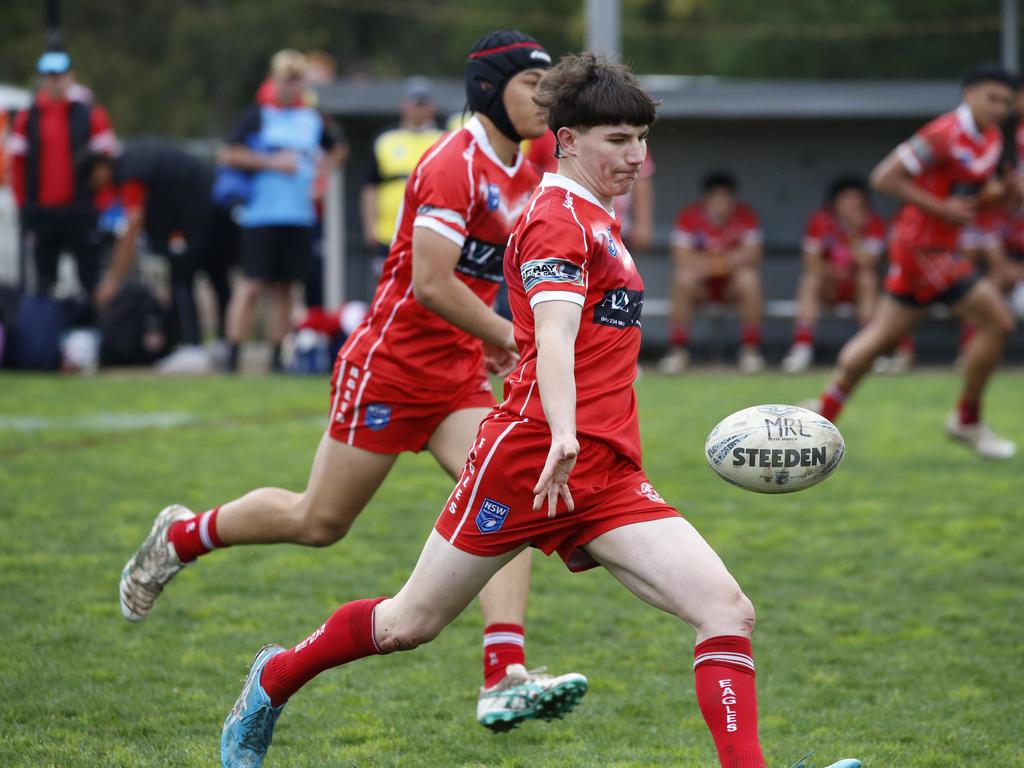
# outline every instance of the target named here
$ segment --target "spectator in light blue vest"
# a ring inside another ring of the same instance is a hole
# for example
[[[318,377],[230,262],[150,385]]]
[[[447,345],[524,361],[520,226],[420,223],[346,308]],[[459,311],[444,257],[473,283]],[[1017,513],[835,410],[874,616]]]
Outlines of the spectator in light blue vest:
[[[221,163],[250,173],[249,197],[241,209],[240,223],[242,230],[240,249],[243,278],[234,291],[228,312],[229,370],[237,370],[240,346],[249,336],[258,300],[265,294],[271,301],[267,333],[273,345],[273,369],[280,370],[280,345],[288,328],[293,284],[306,276],[312,256],[312,238],[315,216],[313,188],[318,169],[328,170],[342,159],[344,152],[321,115],[304,102],[307,61],[299,51],[281,50],[272,57],[270,75],[274,84],[272,99],[249,107],[240,117],[218,157]]]

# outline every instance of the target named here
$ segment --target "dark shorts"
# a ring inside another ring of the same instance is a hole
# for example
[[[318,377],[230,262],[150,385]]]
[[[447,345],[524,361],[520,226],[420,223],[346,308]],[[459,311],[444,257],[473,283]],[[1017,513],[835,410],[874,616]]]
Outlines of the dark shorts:
[[[889,290],[887,294],[903,305],[911,307],[925,307],[936,303],[951,306],[962,300],[978,281],[978,275],[972,275],[960,279],[942,292],[927,299],[920,299],[911,293],[900,293]]]
[[[268,226],[243,228],[241,237],[240,254],[242,269],[247,278],[271,282],[290,283],[304,279],[309,270],[312,257],[312,228],[307,226]]]

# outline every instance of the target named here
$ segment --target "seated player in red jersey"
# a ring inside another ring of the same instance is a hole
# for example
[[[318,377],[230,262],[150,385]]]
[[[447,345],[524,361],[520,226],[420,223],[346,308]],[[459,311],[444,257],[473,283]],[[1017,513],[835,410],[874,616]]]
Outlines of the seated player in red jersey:
[[[704,178],[702,200],[685,206],[679,211],[672,237],[672,254],[675,270],[670,299],[669,350],[658,366],[663,373],[676,374],[685,370],[689,362],[690,325],[695,309],[706,302],[736,304],[740,315],[741,335],[738,361],[741,372],[755,373],[764,369],[764,360],[761,353],[763,294],[760,271],[763,252],[761,232],[758,217],[751,207],[737,199],[737,182],[731,174],[717,171]]]
[[[323,625],[291,650],[270,644],[259,651],[222,733],[223,766],[259,766],[270,743],[274,725],[288,699],[317,674],[360,658],[412,649],[433,639],[464,610],[484,583],[528,546],[560,555],[572,571],[602,565],[640,598],[690,624],[697,632],[694,662],[696,696],[724,768],[765,768],[758,736],[754,665],[750,644],[754,609],[718,556],[689,523],[657,493],[642,469],[635,382],[644,284],[622,239],[612,199],[629,191],[641,171],[656,106],[626,67],[589,54],[564,58],[542,82],[537,99],[558,139],[558,174],[546,174],[510,237],[504,268],[522,361],[505,382],[505,400],[482,421],[459,482],[444,505],[410,578],[395,597],[358,600],[341,606]],[[831,768],[859,768],[860,761],[844,759]]]
[[[994,180],[1003,142],[999,126],[1007,115],[1016,80],[1012,74],[996,66],[986,65],[974,68],[964,80],[963,102],[958,108],[933,120],[895,149],[872,171],[872,186],[905,202],[894,222],[890,240],[890,266],[884,287],[886,291],[869,323],[843,347],[831,381],[816,406],[828,419],[837,419],[849,394],[871,367],[873,361],[914,329],[935,302],[947,304],[977,330],[964,352],[964,381],[958,406],[944,423],[947,434],[987,459],[1008,459],[1016,453],[1015,442],[997,436],[981,419],[982,392],[998,364],[1007,336],[1012,332],[1015,322],[992,280],[978,276],[974,265],[958,248],[959,231],[974,219],[979,204],[993,203],[1006,196],[1006,186]]]
[[[184,565],[217,548],[245,544],[282,543],[325,547],[343,538],[403,452],[429,450],[443,469],[456,477],[474,440],[478,424],[495,402],[486,369],[503,374],[518,360],[512,324],[491,309],[501,283],[504,248],[511,230],[539,180],[518,149],[519,141],[545,132],[543,115],[531,100],[541,76],[552,60],[536,39],[515,31],[497,31],[479,38],[466,64],[466,97],[474,114],[465,127],[444,136],[421,158],[407,184],[396,232],[370,312],[340,350],[331,382],[328,423],[318,446],[305,492],[264,487],[198,515],[176,504],[160,512],[147,539],[125,567],[120,586],[122,613],[132,621],[144,618],[163,588]],[[529,586],[530,552],[523,552],[487,585],[480,584],[484,618],[484,684],[478,700],[477,721],[498,731],[535,717],[565,714],[582,691],[587,684],[583,675],[546,676],[526,671],[523,626]]]
[[[840,304],[853,304],[859,324],[866,324],[878,295],[878,265],[885,248],[886,229],[883,219],[870,208],[866,183],[856,176],[840,176],[831,183],[824,207],[816,211],[808,221],[802,247],[803,268],[797,293],[798,309],[792,347],[782,363],[782,369],[790,374],[805,371],[813,361],[814,330],[821,304],[831,308]]]

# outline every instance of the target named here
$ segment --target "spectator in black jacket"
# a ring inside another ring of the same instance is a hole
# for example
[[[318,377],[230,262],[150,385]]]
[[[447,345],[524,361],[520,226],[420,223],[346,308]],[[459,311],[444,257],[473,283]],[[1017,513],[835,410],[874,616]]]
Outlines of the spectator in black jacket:
[[[176,354],[177,362],[190,369],[204,366],[207,361],[201,347],[202,338],[193,290],[194,278],[202,270],[210,280],[218,300],[218,336],[223,338],[225,312],[230,296],[228,271],[236,260],[237,228],[228,209],[214,203],[211,194],[214,172],[212,167],[172,145],[158,141],[146,141],[130,145],[114,158],[99,153],[87,153],[80,162],[80,171],[88,176],[94,189],[113,186],[125,209],[126,225],[118,234],[110,265],[96,289],[96,302],[102,307],[110,302],[133,267],[139,235],[144,232],[151,249],[167,258],[170,266],[172,301],[183,347]],[[176,368],[169,359],[165,367]]]

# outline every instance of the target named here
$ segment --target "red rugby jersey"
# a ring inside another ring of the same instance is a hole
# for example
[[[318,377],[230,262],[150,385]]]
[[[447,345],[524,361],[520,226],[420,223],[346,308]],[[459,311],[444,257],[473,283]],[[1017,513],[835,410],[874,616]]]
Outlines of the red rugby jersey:
[[[954,195],[975,195],[997,169],[1003,143],[1000,129],[994,126],[981,133],[968,106],[962,103],[958,108],[933,120],[898,147],[898,155],[909,172],[914,175],[916,184],[940,198],[948,198]],[[899,211],[893,225],[893,238],[928,248],[955,249],[961,228],[930,214],[911,204],[906,204]]]
[[[886,230],[884,220],[874,212],[870,212],[860,231],[853,233],[847,230],[839,218],[831,209],[826,207],[815,212],[808,221],[803,242],[803,250],[814,253],[820,253],[838,269],[842,271],[852,271],[854,264],[853,250],[855,241],[859,241],[859,247],[870,254],[880,254],[884,249]]]
[[[538,175],[520,154],[511,168],[502,164],[489,143],[483,125],[474,117],[462,128],[441,138],[420,160],[407,184],[394,239],[369,313],[338,354],[352,366],[425,388],[440,389],[461,385],[484,372],[482,342],[417,303],[412,290],[412,240],[414,227],[426,227],[462,248],[455,272],[488,306],[494,301],[503,277],[502,265],[508,235],[537,185]]]
[[[677,216],[672,237],[672,244],[703,251],[714,252],[730,250],[741,245],[760,244],[762,237],[758,217],[751,207],[741,202],[737,204],[731,217],[720,223],[708,215],[703,202],[698,201],[683,207]]]
[[[505,380],[505,399],[497,412],[546,424],[536,380],[537,353],[533,309],[538,303],[553,300],[569,301],[582,306],[582,318],[575,344],[576,418],[578,435],[605,443],[639,466],[642,458],[634,383],[641,340],[640,319],[645,286],[621,238],[619,221],[586,188],[563,176],[547,173],[510,238],[505,267],[517,343],[522,357],[520,367]]]

